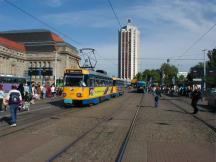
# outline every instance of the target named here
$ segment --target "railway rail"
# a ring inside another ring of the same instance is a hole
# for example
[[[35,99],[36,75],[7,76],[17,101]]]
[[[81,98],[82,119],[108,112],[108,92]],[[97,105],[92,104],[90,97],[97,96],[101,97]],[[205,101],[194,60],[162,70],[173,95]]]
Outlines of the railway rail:
[[[71,148],[80,141],[90,133],[100,126],[101,125],[105,123],[106,122],[108,122],[114,118],[117,114],[121,113],[123,108],[124,108],[124,106],[122,103],[119,108],[111,113],[96,124],[92,127],[87,130],[83,133],[77,138],[60,150],[46,161],[51,162],[55,161],[68,150]],[[131,96],[127,96],[126,100],[128,100],[130,97]]]
[[[55,118],[57,118],[54,116],[60,116],[60,117],[65,115],[69,113],[73,113],[84,110],[82,109],[72,109],[74,110],[68,109],[64,109],[64,111],[61,110],[63,109],[61,109],[53,111],[53,109],[50,113],[49,111],[45,113],[44,110],[42,110],[43,112],[41,115],[35,114],[34,115],[27,118],[25,118],[18,121],[21,123],[27,123],[16,127],[15,127],[12,129],[6,125],[1,127],[0,132],[1,130],[0,137],[0,138],[20,132],[24,130],[28,130],[28,129],[36,126],[46,122]],[[31,112],[31,111],[26,113],[28,114],[29,116]],[[26,114],[22,114],[18,115],[21,116],[26,115]],[[38,111],[40,111],[39,109]]]
[[[125,151],[131,135],[132,134],[135,127],[136,120],[140,110],[141,106],[142,108],[143,97],[144,99],[144,94],[142,94],[141,99],[138,106],[137,105],[137,109],[134,116],[129,128],[122,144],[120,148],[117,156],[115,161],[117,162],[121,162],[124,156]]]

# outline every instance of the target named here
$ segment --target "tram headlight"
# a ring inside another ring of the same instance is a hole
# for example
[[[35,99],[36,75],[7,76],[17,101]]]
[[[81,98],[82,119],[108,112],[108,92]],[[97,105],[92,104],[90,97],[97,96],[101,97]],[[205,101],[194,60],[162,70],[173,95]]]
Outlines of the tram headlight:
[[[84,95],[81,93],[77,93],[77,97],[82,97]]]

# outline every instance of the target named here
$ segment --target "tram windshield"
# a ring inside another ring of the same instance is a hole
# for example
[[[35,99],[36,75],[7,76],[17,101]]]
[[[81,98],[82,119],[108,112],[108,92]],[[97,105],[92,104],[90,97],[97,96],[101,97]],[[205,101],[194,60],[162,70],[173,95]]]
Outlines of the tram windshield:
[[[86,85],[84,81],[83,80],[83,75],[75,75],[71,76],[65,76],[65,86],[72,86],[81,87],[85,87]]]

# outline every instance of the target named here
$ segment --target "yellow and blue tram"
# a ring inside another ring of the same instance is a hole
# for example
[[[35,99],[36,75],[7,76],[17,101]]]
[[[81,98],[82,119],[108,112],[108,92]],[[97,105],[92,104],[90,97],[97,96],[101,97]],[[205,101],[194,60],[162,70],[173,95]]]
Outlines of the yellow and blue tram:
[[[113,79],[112,77],[113,81],[112,96],[114,97],[118,96],[123,95],[126,87],[127,82],[125,80],[118,78],[113,77]]]
[[[64,74],[64,90],[63,88],[64,104],[67,105],[72,105],[81,104],[85,105],[92,104],[96,104],[103,100],[111,98],[113,93],[113,79],[106,74],[107,73],[101,70],[99,71],[94,71],[85,69],[81,69],[77,68],[78,69],[70,68],[66,68]]]

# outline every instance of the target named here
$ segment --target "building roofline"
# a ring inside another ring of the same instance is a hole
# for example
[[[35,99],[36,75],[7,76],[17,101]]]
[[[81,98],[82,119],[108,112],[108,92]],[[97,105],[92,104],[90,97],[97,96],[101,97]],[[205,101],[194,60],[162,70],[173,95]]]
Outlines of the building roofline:
[[[51,31],[46,29],[22,29],[20,30],[15,30],[1,31],[0,33],[4,34],[8,34],[7,33],[9,34],[16,33],[25,33],[40,32],[48,32],[55,33]]]

